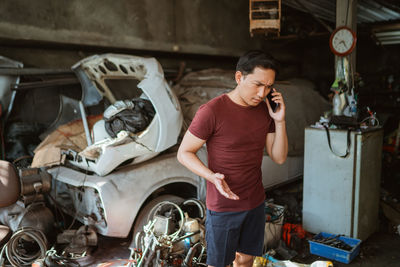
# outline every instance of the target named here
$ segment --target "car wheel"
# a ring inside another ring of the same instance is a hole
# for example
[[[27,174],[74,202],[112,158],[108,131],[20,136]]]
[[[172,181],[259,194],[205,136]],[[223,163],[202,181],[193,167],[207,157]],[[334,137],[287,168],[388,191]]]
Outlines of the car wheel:
[[[177,204],[181,204],[184,200],[183,198],[173,195],[168,195],[162,195],[157,197],[146,204],[141,210],[137,216],[134,224],[133,229],[132,241],[130,246],[131,248],[144,249],[142,248],[137,246],[137,242],[134,242],[139,238],[138,234],[139,234],[139,236],[141,231],[144,235],[143,230],[143,226],[147,224],[148,222],[148,216],[151,210],[159,203],[163,201],[169,201]]]

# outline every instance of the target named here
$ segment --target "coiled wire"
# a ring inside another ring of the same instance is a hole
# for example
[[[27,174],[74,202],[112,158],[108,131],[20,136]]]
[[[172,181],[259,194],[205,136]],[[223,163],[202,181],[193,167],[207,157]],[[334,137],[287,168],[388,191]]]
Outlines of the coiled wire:
[[[171,242],[172,241],[173,241],[179,237],[179,235],[183,228],[185,222],[185,218],[184,214],[182,210],[176,203],[169,201],[162,201],[152,208],[148,216],[148,221],[153,220],[155,215],[163,208],[168,205],[173,206],[179,213],[181,219],[179,229],[175,232],[169,235],[168,236]]]
[[[19,229],[12,235],[10,239],[3,247],[0,254],[0,259],[2,260],[5,254],[8,260],[12,266],[20,267],[23,266],[31,266],[33,262],[37,259],[45,257],[47,249],[47,240],[43,232],[37,229],[30,227],[24,227]],[[30,242],[31,239],[36,242],[39,248],[36,252],[27,253],[25,249],[21,248],[21,245],[25,242]]]

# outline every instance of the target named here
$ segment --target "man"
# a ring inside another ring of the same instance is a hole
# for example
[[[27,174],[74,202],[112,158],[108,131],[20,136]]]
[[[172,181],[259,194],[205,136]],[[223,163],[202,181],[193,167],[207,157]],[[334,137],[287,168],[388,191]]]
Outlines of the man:
[[[207,252],[207,265],[217,267],[230,265],[234,260],[234,266],[252,266],[254,256],[260,256],[262,252],[265,222],[264,204],[265,194],[262,183],[261,166],[264,148],[274,162],[281,164],[286,160],[288,148],[285,120],[285,106],[281,93],[277,92],[273,87],[277,70],[276,63],[272,57],[260,51],[249,51],[240,58],[237,64],[235,76],[237,84],[236,88],[230,92],[215,98],[200,107],[183,139],[178,151],[178,160],[189,169],[207,180],[207,194],[206,199],[207,209],[206,230]],[[203,164],[195,154],[206,142],[208,157],[208,168]],[[269,103],[265,98],[271,91],[272,101],[278,104],[278,108],[273,112]]]

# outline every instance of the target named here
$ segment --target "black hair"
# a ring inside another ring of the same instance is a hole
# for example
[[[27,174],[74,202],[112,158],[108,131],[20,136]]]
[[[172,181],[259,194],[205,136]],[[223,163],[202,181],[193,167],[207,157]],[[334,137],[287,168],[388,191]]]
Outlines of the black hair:
[[[274,70],[277,75],[278,73],[278,63],[271,55],[260,50],[251,50],[242,55],[239,59],[236,67],[236,71],[240,71],[243,75],[245,75],[253,73],[253,72],[256,67],[260,67],[266,69],[270,69]]]

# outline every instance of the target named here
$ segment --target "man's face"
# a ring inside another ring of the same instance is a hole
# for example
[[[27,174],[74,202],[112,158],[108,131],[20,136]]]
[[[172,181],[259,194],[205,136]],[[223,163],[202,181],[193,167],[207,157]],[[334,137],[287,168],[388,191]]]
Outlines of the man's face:
[[[246,106],[257,106],[266,96],[272,89],[275,79],[275,71],[271,69],[267,69],[256,67],[252,73],[244,76],[241,72],[236,72],[235,76],[238,82],[238,89],[240,97],[243,102],[242,104]]]

